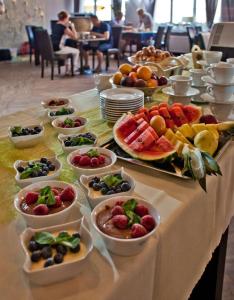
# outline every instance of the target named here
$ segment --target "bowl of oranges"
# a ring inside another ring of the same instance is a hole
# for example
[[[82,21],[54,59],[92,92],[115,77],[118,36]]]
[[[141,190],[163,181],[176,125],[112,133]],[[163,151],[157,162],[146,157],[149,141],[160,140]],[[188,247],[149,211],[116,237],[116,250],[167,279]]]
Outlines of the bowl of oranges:
[[[149,66],[144,66],[136,64],[137,65],[132,65],[125,63],[120,65],[118,71],[114,73],[110,81],[113,87],[119,87],[117,88],[126,87],[133,87],[143,91],[145,96],[152,96],[156,92],[167,86],[168,82],[167,78],[164,76],[159,77],[157,72],[153,71]]]

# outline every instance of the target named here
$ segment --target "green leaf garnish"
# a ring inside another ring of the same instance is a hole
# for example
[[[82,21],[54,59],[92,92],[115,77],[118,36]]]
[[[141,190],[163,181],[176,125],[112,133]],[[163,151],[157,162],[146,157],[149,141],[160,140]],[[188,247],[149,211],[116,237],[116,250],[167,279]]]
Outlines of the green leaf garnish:
[[[12,134],[20,134],[22,130],[22,127],[20,126],[17,126],[13,127],[10,129]]]
[[[94,149],[91,149],[86,153],[90,158],[94,157],[98,157],[99,156],[99,152],[98,151]]]
[[[54,244],[56,240],[56,239],[51,233],[47,232],[37,232],[34,237],[36,242],[43,245],[46,244],[51,245],[49,244]]]
[[[76,136],[78,137],[73,137],[71,140],[71,145],[73,146],[77,146],[93,144],[94,142],[94,141],[88,138],[80,136]]]
[[[128,226],[130,226],[136,223],[140,223],[141,219],[135,212],[129,210],[125,212],[129,220],[128,222]]]
[[[42,167],[42,164],[40,163],[34,163],[32,167],[28,167],[26,168],[25,169],[20,175],[20,179],[25,179],[29,178],[31,174],[35,171],[40,171]]]
[[[119,174],[115,174],[117,175],[107,175],[101,178],[102,182],[103,180],[104,182],[109,188],[117,186],[123,182],[123,179],[121,175]]]
[[[48,186],[44,187],[44,188],[40,190],[40,194],[37,201],[37,204],[46,204],[47,206],[51,206],[55,204],[56,202],[55,197],[52,191],[50,186]]]
[[[74,119],[67,118],[64,120],[64,124],[66,125],[70,125],[68,126],[74,127],[74,123],[76,123],[72,120]]]
[[[63,245],[73,249],[77,247],[80,242],[80,239],[76,237],[72,237],[68,238],[68,239],[61,242],[62,245],[63,243]]]
[[[136,207],[137,203],[135,199],[130,199],[124,203],[123,207],[125,212],[128,211],[134,211]]]

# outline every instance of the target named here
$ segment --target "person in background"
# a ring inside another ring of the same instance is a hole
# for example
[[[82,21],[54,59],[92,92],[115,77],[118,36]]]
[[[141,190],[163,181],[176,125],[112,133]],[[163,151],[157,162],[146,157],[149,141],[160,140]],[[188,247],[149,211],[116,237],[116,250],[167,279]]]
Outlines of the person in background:
[[[138,9],[136,10],[138,11],[136,11],[139,17],[139,29],[142,29],[152,31],[153,27],[153,21],[152,16],[148,13],[143,10],[145,9],[140,8]]]
[[[112,25],[115,26],[122,26],[124,25],[123,14],[121,11],[119,11],[115,14],[115,18],[112,22]]]
[[[98,45],[85,45],[83,49],[84,49],[84,54],[85,64],[84,69],[88,70],[90,68],[88,64],[89,50],[95,50],[96,52],[97,57],[98,61],[98,64],[94,72],[97,73],[101,72],[102,67],[101,69],[103,58],[103,52],[107,51],[108,49],[112,47],[112,44],[111,29],[110,25],[102,21],[100,21],[96,15],[91,15],[90,18],[93,25],[92,31],[89,33],[97,38],[103,38],[106,40],[98,42]]]
[[[51,39],[52,39],[53,48],[56,54],[65,54],[72,53],[73,57],[74,65],[75,70],[78,69],[79,51],[78,49],[64,45],[65,39],[67,36],[71,39],[76,40],[77,38],[77,32],[76,32],[74,24],[69,21],[69,15],[66,11],[62,11],[58,13],[58,22],[53,26]],[[68,62],[66,62],[66,74],[70,73],[69,72],[68,68],[69,70]]]

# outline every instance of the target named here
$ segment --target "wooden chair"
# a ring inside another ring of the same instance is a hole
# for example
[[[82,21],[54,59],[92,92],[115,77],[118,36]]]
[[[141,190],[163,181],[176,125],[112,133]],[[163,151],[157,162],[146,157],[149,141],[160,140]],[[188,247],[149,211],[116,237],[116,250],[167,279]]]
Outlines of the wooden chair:
[[[167,26],[159,26],[157,31],[155,39],[155,43],[154,45],[155,47],[160,49],[162,46],[162,45],[164,34],[166,27]]]
[[[27,25],[25,27],[28,39],[29,44],[29,48],[30,62],[31,65],[32,61],[32,56],[34,52],[35,46],[35,39],[34,41],[33,27],[35,26]]]
[[[60,75],[60,67],[62,62],[63,64],[66,59],[70,59],[71,61],[71,66],[72,76],[74,76],[74,68],[73,57],[72,53],[66,54],[57,54],[54,52],[52,44],[51,39],[47,31],[48,30],[42,30],[40,31],[36,31],[35,34],[39,45],[39,49],[41,57],[41,78],[44,78],[44,73],[45,61],[50,62],[51,68],[51,80],[55,79],[54,78],[54,63],[57,62],[58,66],[58,72]]]

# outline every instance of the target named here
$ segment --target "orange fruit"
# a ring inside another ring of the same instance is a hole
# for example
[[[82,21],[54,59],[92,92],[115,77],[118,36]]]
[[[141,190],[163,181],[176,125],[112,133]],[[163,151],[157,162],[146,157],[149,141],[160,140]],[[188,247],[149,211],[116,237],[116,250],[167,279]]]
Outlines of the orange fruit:
[[[137,75],[139,79],[143,79],[143,80],[147,81],[151,78],[152,74],[152,70],[147,66],[142,66],[138,68],[137,71]]]
[[[113,76],[113,83],[117,85],[120,85],[121,80],[123,76],[121,72],[116,72]]]
[[[119,71],[123,74],[124,74],[128,75],[131,71],[132,73],[132,66],[130,64],[124,63],[125,64],[121,64],[119,67]]]
[[[159,115],[156,115],[152,117],[150,121],[150,124],[158,135],[160,136],[166,132],[166,125],[165,121],[163,117]]]
[[[137,77],[137,73],[135,72],[130,72],[128,76],[131,77],[135,82],[138,78]]]
[[[158,86],[158,81],[154,79],[149,79],[147,82],[147,87],[151,87],[154,88]]]

